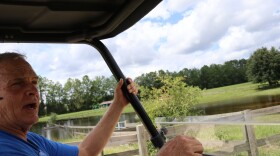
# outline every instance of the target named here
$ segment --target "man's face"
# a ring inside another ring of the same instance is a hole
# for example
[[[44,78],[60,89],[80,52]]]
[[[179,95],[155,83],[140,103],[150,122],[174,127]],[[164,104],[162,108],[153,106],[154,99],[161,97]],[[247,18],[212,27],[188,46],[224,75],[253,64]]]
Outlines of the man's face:
[[[35,123],[38,121],[39,99],[39,95],[37,87],[38,82],[38,78],[36,74],[31,67],[23,58],[19,58],[14,60],[8,60],[0,63],[0,97],[4,97],[0,102],[0,124],[9,128],[14,128],[18,129],[27,130]]]

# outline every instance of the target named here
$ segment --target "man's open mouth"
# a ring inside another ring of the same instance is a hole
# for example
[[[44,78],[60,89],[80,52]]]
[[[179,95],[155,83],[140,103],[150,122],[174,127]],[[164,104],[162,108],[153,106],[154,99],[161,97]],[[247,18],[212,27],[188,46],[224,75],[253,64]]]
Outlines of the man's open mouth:
[[[24,107],[22,108],[27,109],[36,109],[37,108],[37,104],[35,103],[32,103],[24,105]]]

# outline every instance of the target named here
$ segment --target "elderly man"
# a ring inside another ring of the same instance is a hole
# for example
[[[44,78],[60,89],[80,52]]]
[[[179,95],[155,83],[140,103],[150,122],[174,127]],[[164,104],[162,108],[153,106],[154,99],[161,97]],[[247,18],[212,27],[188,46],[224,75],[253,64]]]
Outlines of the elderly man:
[[[24,156],[73,156],[94,156],[99,154],[107,143],[122,112],[125,107],[129,102],[122,93],[121,88],[123,84],[123,80],[121,79],[116,86],[115,91],[114,100],[105,114],[98,124],[78,146],[71,146],[48,140],[37,134],[28,131],[38,120],[39,100],[39,95],[37,87],[38,83],[38,77],[29,63],[25,60],[25,56],[17,53],[2,53],[0,56],[0,148],[0,155],[11,156],[19,155]],[[195,139],[183,136],[179,136],[169,142],[160,150],[158,155],[168,156],[173,155],[201,155],[203,149],[201,143]],[[129,78],[130,84],[127,88],[130,93],[137,94],[138,90],[134,82]]]

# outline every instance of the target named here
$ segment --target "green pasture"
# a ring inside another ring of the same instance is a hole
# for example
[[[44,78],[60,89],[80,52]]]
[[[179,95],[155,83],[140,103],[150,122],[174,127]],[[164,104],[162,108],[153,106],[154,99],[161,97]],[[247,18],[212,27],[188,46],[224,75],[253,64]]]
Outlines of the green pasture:
[[[216,126],[215,128],[216,136],[220,138],[219,139],[227,141],[236,140],[243,140],[244,138],[243,130],[243,126],[228,126],[222,125],[224,126]],[[278,134],[280,134],[280,125],[273,125],[275,126],[269,125],[264,126],[262,125],[255,125],[254,128],[256,139],[260,139],[265,138]],[[280,147],[279,141],[275,142],[272,142],[265,146],[258,147],[259,155],[262,156],[276,156],[280,155],[280,151],[279,147]],[[239,156],[248,155],[244,153],[244,154],[241,153],[237,155]],[[268,153],[269,151],[269,155]]]
[[[90,117],[99,116],[103,116],[107,109],[108,108],[100,108],[102,109],[89,110],[77,112],[64,114],[57,115],[56,120],[65,120],[74,119]],[[126,107],[123,113],[127,113],[132,112],[134,111],[132,107],[131,106],[127,106],[129,107]],[[40,117],[39,122],[47,122],[50,118],[50,116],[46,116],[41,118]]]
[[[262,89],[260,88],[266,85],[264,84],[262,85],[249,82],[247,83],[245,83],[233,85],[222,87],[210,89],[207,89],[203,90],[202,97],[199,103],[202,104],[210,104],[216,102],[224,101],[227,100],[231,100],[231,99],[236,101],[245,98],[258,96],[273,95],[280,95],[280,87],[268,89]]]

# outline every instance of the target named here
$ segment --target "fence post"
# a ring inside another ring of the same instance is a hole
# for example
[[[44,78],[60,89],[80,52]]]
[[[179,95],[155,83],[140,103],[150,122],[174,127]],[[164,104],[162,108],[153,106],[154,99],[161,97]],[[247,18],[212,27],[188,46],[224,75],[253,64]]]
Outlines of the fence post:
[[[139,155],[142,156],[148,156],[147,140],[145,129],[143,125],[137,125],[136,128],[137,132],[137,136],[139,149]]]
[[[256,140],[254,131],[254,127],[252,125],[248,125],[247,126],[246,121],[251,121],[252,119],[252,117],[250,113],[250,110],[245,110],[244,113],[245,124],[244,129],[244,134],[249,145],[250,150],[249,148],[248,155],[251,156],[258,156],[258,148]]]

